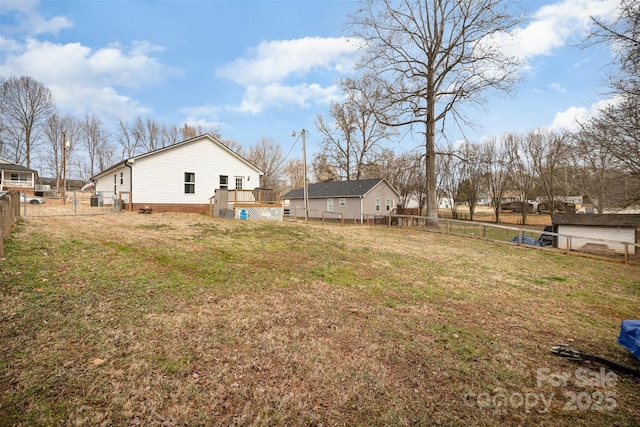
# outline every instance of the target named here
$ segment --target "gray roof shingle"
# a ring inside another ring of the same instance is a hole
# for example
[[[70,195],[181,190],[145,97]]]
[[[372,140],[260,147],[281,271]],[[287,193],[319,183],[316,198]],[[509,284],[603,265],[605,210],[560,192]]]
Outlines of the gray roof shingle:
[[[374,178],[361,180],[315,183],[308,185],[308,198],[344,197],[354,197],[363,196],[384,179],[382,178]],[[283,195],[283,199],[302,199],[304,196],[304,190],[302,188],[292,190]]]

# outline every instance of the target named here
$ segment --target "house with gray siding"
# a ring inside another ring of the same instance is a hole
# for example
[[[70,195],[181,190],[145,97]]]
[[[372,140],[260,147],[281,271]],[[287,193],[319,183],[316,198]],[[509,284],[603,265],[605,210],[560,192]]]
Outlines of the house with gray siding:
[[[309,218],[320,218],[325,213],[342,213],[345,219],[355,218],[362,221],[367,217],[388,215],[397,205],[400,200],[400,195],[384,178],[375,178],[371,179],[316,183],[308,184]],[[290,213],[299,216],[304,216],[304,188],[298,188],[290,191],[283,195],[284,206],[289,209]]]

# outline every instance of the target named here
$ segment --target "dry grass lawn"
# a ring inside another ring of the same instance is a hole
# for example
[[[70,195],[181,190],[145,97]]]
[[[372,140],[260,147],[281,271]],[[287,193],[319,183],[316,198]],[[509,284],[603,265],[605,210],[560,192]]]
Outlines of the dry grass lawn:
[[[7,258],[0,261],[0,424],[22,426],[51,425],[106,426],[242,425],[333,426],[471,425],[480,426],[571,426],[638,425],[640,418],[640,381],[596,366],[580,365],[552,355],[549,348],[561,342],[640,368],[640,363],[616,343],[621,319],[640,318],[640,268],[423,231],[374,227],[222,220],[200,215],[126,213],[118,215],[23,219],[6,244]]]

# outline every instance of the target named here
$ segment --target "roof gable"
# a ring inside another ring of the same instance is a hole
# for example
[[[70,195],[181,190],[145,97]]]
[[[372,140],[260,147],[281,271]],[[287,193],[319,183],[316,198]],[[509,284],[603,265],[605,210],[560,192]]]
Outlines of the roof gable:
[[[36,172],[35,170],[22,166],[16,163],[10,161],[4,158],[0,157],[0,170],[8,171],[29,172]]]
[[[206,140],[220,147],[223,151],[236,158],[248,166],[255,170],[258,174],[263,175],[262,171],[238,154],[223,144],[214,137],[209,134],[205,134],[184,141],[144,153],[124,160],[100,172],[90,179],[92,180],[113,170],[126,165],[135,164],[136,160],[145,158],[157,155],[179,147],[182,147],[188,144],[200,142]]]
[[[358,197],[366,195],[372,189],[380,183],[386,184],[394,193],[398,194],[396,190],[382,178],[375,178],[371,179],[328,182],[309,184],[307,189],[308,191],[308,198],[352,197]],[[302,199],[304,196],[304,188],[290,190],[283,197],[283,199]]]

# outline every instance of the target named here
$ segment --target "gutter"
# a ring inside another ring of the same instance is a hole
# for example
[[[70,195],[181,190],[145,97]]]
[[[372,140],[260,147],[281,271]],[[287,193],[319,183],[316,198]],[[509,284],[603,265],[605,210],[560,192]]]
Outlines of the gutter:
[[[129,168],[130,172],[129,183],[130,190],[129,188],[129,199],[130,211],[133,211],[133,194],[132,190],[133,174],[132,167],[128,162],[129,159],[125,159],[124,164],[125,166]]]

